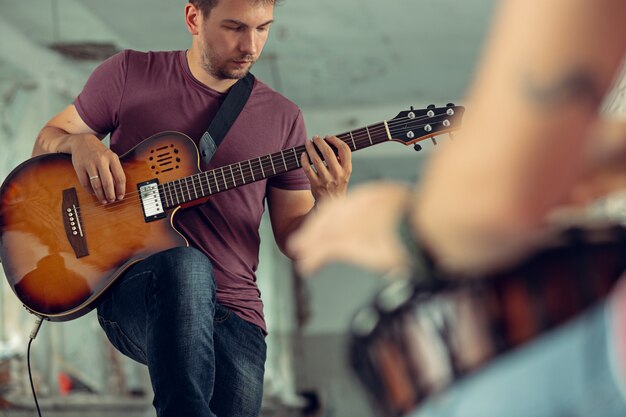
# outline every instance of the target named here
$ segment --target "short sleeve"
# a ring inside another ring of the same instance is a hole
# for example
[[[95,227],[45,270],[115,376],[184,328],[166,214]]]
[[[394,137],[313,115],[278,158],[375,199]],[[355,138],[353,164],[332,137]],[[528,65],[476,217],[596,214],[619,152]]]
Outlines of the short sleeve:
[[[273,177],[268,180],[268,185],[277,188],[289,190],[307,190],[311,188],[310,183],[303,170],[301,169],[296,169]],[[301,112],[299,110],[292,126],[285,143],[284,149],[287,149],[303,145],[307,139],[307,135],[303,117]]]
[[[81,92],[73,102],[79,115],[88,126],[97,133],[104,134],[111,132],[117,127],[118,123],[119,110],[124,91],[128,64],[128,51],[124,51],[114,55],[103,62],[93,71]]]

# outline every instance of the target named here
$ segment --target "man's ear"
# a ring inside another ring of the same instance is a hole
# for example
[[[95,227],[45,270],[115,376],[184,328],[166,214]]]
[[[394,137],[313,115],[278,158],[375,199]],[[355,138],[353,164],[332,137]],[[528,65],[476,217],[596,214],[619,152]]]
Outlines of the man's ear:
[[[194,5],[188,2],[185,7],[185,19],[186,25],[189,31],[193,35],[197,35],[199,32],[200,21],[202,17],[201,11]]]

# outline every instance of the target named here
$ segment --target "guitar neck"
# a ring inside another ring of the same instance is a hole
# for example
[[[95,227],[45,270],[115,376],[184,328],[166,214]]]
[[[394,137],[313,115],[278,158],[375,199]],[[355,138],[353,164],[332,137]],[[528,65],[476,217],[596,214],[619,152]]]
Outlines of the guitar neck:
[[[206,171],[159,185],[163,199],[163,205],[165,209],[171,209],[183,204],[189,204],[217,193],[233,189],[248,184],[267,179],[286,172],[301,168],[300,155],[306,151],[304,144],[299,146]],[[337,135],[337,137],[349,146],[352,152],[391,140],[386,120],[369,126]]]

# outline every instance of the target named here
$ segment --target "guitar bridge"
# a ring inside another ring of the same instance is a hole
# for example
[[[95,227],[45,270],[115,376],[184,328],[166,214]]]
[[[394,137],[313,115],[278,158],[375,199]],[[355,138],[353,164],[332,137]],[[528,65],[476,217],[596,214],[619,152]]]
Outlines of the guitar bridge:
[[[145,182],[139,183],[137,186],[142,206],[145,222],[151,222],[166,217],[166,214],[163,205],[159,187],[159,183],[157,179],[153,179]]]
[[[75,188],[64,189],[62,193],[63,198],[62,203],[62,218],[67,237],[74,251],[77,258],[80,258],[89,255],[86,239],[82,228],[79,210],[79,205],[77,195]]]

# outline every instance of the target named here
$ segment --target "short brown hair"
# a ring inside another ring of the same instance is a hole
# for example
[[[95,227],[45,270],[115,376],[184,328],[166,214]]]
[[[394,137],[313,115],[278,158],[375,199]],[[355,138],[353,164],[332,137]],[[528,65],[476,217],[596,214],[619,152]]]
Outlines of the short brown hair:
[[[217,5],[220,0],[189,0],[189,3],[193,5],[200,10],[203,16],[208,16],[211,10]],[[274,5],[280,3],[282,0],[250,0],[256,3],[261,2]]]

